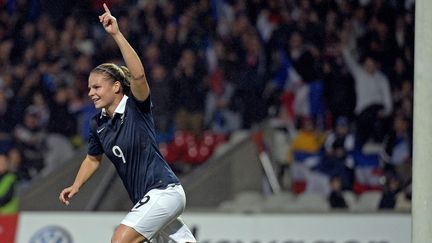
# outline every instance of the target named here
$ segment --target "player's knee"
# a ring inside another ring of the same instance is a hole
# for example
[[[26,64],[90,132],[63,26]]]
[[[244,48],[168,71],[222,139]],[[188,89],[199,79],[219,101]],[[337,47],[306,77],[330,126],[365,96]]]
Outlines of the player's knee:
[[[131,241],[127,239],[125,239],[125,237],[120,236],[116,234],[114,234],[111,239],[111,243],[131,243]]]
[[[122,240],[118,233],[117,234],[117,230],[112,237],[111,239],[111,243],[121,243],[122,241]]]
[[[111,239],[111,243],[120,243],[121,242],[119,238],[114,234]]]
[[[121,227],[118,227],[115,231],[111,239],[111,243],[121,243],[126,242],[124,238],[125,232],[122,231]]]
[[[111,243],[135,243],[148,242],[143,236],[139,235],[134,232],[132,232],[126,228],[119,226],[115,231],[111,239]]]

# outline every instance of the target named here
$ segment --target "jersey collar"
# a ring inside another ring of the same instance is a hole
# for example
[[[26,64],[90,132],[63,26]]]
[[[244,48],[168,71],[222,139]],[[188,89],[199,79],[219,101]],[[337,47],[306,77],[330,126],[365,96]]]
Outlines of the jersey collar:
[[[124,95],[123,95],[122,99],[116,108],[114,112],[114,116],[116,113],[120,114],[124,114],[126,106],[126,101],[127,103],[128,96]],[[105,108],[102,108],[100,119],[101,118],[104,116],[108,116]]]

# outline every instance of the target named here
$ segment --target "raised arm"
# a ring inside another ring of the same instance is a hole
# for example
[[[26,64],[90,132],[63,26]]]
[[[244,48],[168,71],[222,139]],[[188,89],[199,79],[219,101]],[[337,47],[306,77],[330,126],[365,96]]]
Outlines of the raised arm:
[[[131,91],[135,98],[141,101],[146,100],[150,92],[147,80],[145,75],[144,68],[140,59],[135,51],[128,42],[120,31],[115,17],[111,15],[111,13],[106,4],[104,2],[103,6],[106,12],[99,17],[100,21],[105,29],[113,38],[117,44],[122,54],[124,60],[129,70],[132,77],[130,81]]]
[[[351,52],[351,50],[355,48],[356,44],[353,36],[352,29],[346,26],[345,26],[344,30],[340,33],[340,45],[339,47],[344,61],[350,72],[353,76],[358,76],[363,70],[362,66],[361,66],[353,56]]]
[[[352,75],[357,76],[362,71],[362,67],[361,66],[354,58],[347,47],[344,47],[342,50],[342,55],[345,62]]]

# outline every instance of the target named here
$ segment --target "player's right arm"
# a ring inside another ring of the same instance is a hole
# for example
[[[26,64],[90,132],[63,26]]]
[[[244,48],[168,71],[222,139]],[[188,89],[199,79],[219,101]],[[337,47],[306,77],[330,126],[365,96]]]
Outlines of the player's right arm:
[[[131,91],[133,95],[137,100],[141,101],[145,101],[148,97],[150,93],[150,89],[145,74],[143,65],[139,57],[133,48],[120,31],[117,22],[116,18],[112,16],[110,11],[105,2],[103,5],[105,13],[100,16],[99,19],[107,33],[109,33],[117,44],[121,52],[126,65],[130,72],[131,76],[130,85]]]
[[[83,161],[78,172],[74,182],[71,186],[64,189],[62,191],[60,194],[59,199],[63,204],[67,205],[71,204],[70,203],[69,199],[72,198],[87,181],[95,172],[99,167],[102,160],[102,155],[95,156],[89,155],[87,155],[85,159]]]

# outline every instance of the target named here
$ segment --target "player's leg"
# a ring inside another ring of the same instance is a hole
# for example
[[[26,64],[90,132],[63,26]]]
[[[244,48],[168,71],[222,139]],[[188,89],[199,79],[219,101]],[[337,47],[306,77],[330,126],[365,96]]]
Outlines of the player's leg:
[[[120,225],[116,230],[111,240],[112,243],[136,243],[149,242],[145,237],[132,228],[128,226],[121,224]]]
[[[195,243],[197,242],[194,236],[188,227],[182,220],[181,218],[177,218],[168,225],[162,230],[159,233],[159,238],[157,242],[161,242],[165,243],[167,242],[188,243]]]
[[[177,243],[193,243],[197,242],[194,236],[188,227],[179,216],[181,214],[177,214],[179,215],[175,218],[161,230],[158,234],[157,242],[160,243],[176,242]],[[185,193],[181,185],[176,186],[171,188],[172,193],[175,194],[180,195],[180,197],[185,199]]]

